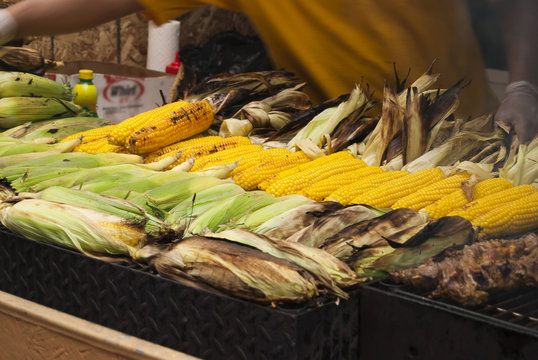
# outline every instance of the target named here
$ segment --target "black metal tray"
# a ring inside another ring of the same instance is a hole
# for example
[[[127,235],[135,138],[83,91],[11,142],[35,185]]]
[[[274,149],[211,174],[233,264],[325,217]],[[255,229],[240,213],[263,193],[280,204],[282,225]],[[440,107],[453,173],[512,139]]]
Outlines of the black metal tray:
[[[538,329],[534,328],[535,324],[522,322],[521,316],[509,317],[503,309],[492,303],[479,308],[468,309],[428,298],[411,292],[400,286],[394,286],[383,281],[378,281],[363,286],[361,290],[360,303],[359,359],[434,359],[438,360],[451,359],[536,359],[538,352]],[[536,306],[535,290],[530,290],[525,296],[533,301]],[[499,315],[491,313],[494,306]],[[504,293],[507,299],[511,295]]]
[[[89,257],[76,252],[26,239],[0,229],[0,290],[125,333],[205,359],[355,359],[358,353],[359,311],[359,290],[351,291],[349,300],[337,302],[329,299],[319,306],[313,305],[291,308],[265,306],[197,289],[159,276],[139,268],[110,263]]]

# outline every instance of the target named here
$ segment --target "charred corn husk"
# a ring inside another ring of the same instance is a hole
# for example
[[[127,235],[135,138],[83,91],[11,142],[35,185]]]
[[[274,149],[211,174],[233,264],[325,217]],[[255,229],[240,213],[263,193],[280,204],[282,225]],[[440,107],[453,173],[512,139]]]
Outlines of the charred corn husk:
[[[10,97],[0,98],[0,128],[6,129],[23,124],[29,121],[36,121],[69,117],[77,116],[83,110],[79,106],[71,102],[53,98]]]
[[[317,284],[313,276],[302,268],[288,261],[280,259],[250,247],[222,240],[197,236],[192,236],[163,249],[155,246],[145,246],[133,257],[140,262],[145,261],[155,268],[160,275],[174,280],[210,290],[217,290],[244,299],[262,302],[300,302],[310,299],[318,294]]]
[[[399,199],[392,206],[393,209],[407,207],[415,210],[419,210],[441,198],[461,188],[462,182],[470,178],[470,174],[466,173],[460,173],[436,182]]]
[[[54,244],[78,250],[85,253],[121,255],[128,255],[134,252],[146,239],[147,235],[142,226],[131,223],[121,217],[90,209],[38,199],[24,199],[12,205],[3,203],[0,212],[0,220],[4,226],[13,232],[33,240]]]
[[[476,217],[472,221],[473,224],[482,228],[482,233],[488,237],[494,237],[512,235],[532,230],[538,228],[538,191],[535,191],[530,194],[508,202],[504,201],[491,210]]]
[[[258,186],[261,190],[261,183],[275,176],[281,171],[295,167],[300,164],[308,163],[311,160],[304,152],[300,151],[294,153],[286,154],[280,157],[278,157],[262,160],[257,164],[247,168],[240,172],[236,172],[233,176],[234,182],[246,190],[255,190]]]
[[[274,256],[278,258],[290,261],[306,269],[318,279],[329,291],[342,298],[348,298],[348,295],[339,287],[350,287],[358,282],[355,272],[344,263],[333,256],[322,250],[306,246],[298,243],[272,239],[262,235],[243,230],[227,230],[217,234],[211,232],[207,236],[220,238],[246,245],[253,247],[263,252]]]
[[[425,187],[444,178],[444,174],[442,170],[438,168],[431,168],[406,175],[397,179],[389,181],[356,197],[353,201],[355,203],[365,204],[376,207],[387,208],[391,207],[397,200],[415,191]]]
[[[110,141],[113,145],[125,146],[127,140],[132,133],[142,128],[145,124],[158,119],[165,113],[176,110],[187,104],[185,101],[177,101],[142,113],[121,121],[111,134]],[[157,148],[157,149],[167,145],[164,144]]]
[[[348,205],[349,203],[353,203],[355,198],[365,192],[385,183],[407,175],[407,173],[403,171],[390,171],[368,176],[355,182],[343,186],[339,189],[336,190],[325,198],[326,201],[336,201],[344,205]]]
[[[214,118],[214,114],[210,104],[206,101],[194,102],[196,103],[180,104],[172,103],[156,109],[152,113],[147,115],[153,119],[141,127],[136,129],[130,134],[126,140],[125,146],[131,153],[142,154],[146,154],[173,143],[183,140],[207,130],[212,123]]]
[[[64,100],[71,101],[73,96],[70,86],[61,84],[47,78],[29,73],[20,72],[0,71],[0,97],[45,97],[56,98]]]
[[[43,57],[37,50],[26,47],[2,46],[0,49],[0,69],[4,70],[26,72],[40,75],[44,74],[46,70],[63,64],[62,62],[50,60]]]

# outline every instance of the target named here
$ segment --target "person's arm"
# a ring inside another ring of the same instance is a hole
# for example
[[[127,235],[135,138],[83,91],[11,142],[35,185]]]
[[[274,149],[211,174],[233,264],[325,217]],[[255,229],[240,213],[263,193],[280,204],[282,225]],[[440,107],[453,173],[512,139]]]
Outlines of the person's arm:
[[[80,31],[144,9],[136,0],[24,0],[10,6],[6,10],[9,14],[3,14],[0,18],[0,36],[2,32],[2,18],[7,26],[15,26],[15,29],[6,29],[10,37],[19,38],[30,35],[50,35]],[[13,19],[8,19],[10,14]]]
[[[498,5],[508,66],[510,82],[505,90],[505,96],[495,116],[497,120],[508,122],[513,125],[520,141],[525,142],[530,140],[538,134],[538,42],[535,37],[538,32],[538,22],[536,18],[538,11],[538,0],[503,0]]]

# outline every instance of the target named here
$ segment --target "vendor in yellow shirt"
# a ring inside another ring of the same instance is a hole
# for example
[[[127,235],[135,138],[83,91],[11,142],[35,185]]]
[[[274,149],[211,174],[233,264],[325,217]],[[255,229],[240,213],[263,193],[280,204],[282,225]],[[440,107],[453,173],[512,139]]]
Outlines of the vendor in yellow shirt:
[[[466,5],[463,0],[417,0],[409,1],[387,0],[140,0],[48,0],[24,0],[0,12],[0,44],[16,37],[39,34],[54,34],[78,31],[143,9],[156,23],[162,23],[198,6],[212,5],[243,12],[249,16],[263,41],[276,67],[291,71],[307,83],[313,101],[318,102],[348,92],[363,79],[375,90],[377,97],[381,97],[384,81],[394,78],[393,62],[403,74],[410,68],[410,79],[414,79],[427,69],[434,59],[438,59],[434,69],[441,74],[438,87],[448,87],[462,79],[472,81],[461,95],[460,116],[476,116],[497,110],[496,117],[512,123],[522,140],[528,140],[538,132],[538,73],[537,66],[538,42],[531,38],[537,31],[538,23],[534,18],[538,11],[538,0],[511,0],[499,1],[506,31],[507,55],[511,79],[506,96],[499,109],[494,96],[487,85],[481,54],[469,21]]]

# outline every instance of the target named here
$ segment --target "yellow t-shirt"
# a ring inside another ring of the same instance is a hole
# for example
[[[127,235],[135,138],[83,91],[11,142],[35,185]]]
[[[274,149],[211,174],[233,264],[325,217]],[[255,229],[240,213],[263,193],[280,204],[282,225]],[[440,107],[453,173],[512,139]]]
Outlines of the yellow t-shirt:
[[[308,92],[315,103],[350,91],[363,78],[375,92],[376,97],[381,98],[385,79],[394,84],[394,62],[402,78],[411,69],[409,80],[413,81],[427,69],[434,59],[438,59],[433,71],[441,74],[437,87],[447,88],[462,78],[472,83],[460,94],[459,117],[475,116],[494,111],[497,101],[486,82],[485,72],[479,47],[471,27],[465,3],[461,0],[240,0],[139,0],[146,8],[149,15],[158,23],[162,23],[198,6],[212,5],[243,12],[249,16],[263,41],[276,67],[293,72],[301,79],[308,82]]]

